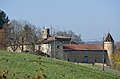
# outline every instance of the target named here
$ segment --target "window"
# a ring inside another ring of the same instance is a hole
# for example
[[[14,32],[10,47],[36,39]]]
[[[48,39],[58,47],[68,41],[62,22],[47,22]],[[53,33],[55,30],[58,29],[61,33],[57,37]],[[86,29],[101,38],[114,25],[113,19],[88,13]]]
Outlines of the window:
[[[96,62],[97,62],[96,58],[95,61]]]
[[[88,63],[88,56],[84,56],[84,63]]]
[[[59,46],[58,44],[57,48],[61,47]]]
[[[69,62],[69,57],[68,60]]]
[[[77,62],[77,59],[75,59],[75,62]]]
[[[106,59],[104,59],[104,63],[106,63]]]

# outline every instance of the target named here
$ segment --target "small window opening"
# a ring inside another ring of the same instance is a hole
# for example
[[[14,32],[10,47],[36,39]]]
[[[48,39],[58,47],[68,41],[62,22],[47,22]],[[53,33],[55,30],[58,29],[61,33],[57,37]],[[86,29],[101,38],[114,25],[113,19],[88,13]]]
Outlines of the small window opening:
[[[59,46],[58,44],[57,48],[61,47]]]

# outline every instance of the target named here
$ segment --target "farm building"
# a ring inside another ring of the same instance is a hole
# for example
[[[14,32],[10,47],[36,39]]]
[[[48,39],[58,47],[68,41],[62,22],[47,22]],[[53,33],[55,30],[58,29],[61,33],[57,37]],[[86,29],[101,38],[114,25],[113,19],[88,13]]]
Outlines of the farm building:
[[[55,58],[67,61],[81,63],[103,63],[103,62],[110,66],[112,66],[112,61],[111,57],[114,52],[114,41],[110,33],[109,32],[104,40],[103,44],[73,44],[71,43],[71,39],[70,37],[60,36],[51,36],[49,33],[49,28],[44,28],[42,32],[42,36],[43,40],[41,40],[40,39],[39,44],[35,45],[35,50],[39,50],[43,52],[43,53],[48,55],[49,57],[54,58]],[[29,47],[28,49],[29,44],[25,44],[27,45],[24,45],[24,51],[30,51]],[[15,51],[21,52],[21,47],[20,47]],[[8,50],[11,51],[12,51],[11,47],[8,47]]]
[[[106,64],[111,66],[112,64],[111,57],[114,52],[114,41],[110,33],[108,33],[105,39],[103,44],[72,44],[70,43],[71,39],[72,38],[61,36],[55,36],[53,37],[49,35],[49,29],[47,28],[45,29],[44,29],[42,33],[44,40],[41,41],[42,43],[41,47],[42,51],[50,56],[50,57],[64,60],[72,62],[83,63],[104,63],[102,62],[106,63]]]

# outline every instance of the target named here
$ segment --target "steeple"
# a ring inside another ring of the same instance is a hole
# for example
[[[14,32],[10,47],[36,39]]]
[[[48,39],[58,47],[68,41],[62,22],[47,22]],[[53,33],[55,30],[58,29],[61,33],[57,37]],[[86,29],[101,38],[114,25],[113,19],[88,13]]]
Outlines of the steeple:
[[[105,42],[114,42],[114,41],[110,33],[108,33],[104,41]]]

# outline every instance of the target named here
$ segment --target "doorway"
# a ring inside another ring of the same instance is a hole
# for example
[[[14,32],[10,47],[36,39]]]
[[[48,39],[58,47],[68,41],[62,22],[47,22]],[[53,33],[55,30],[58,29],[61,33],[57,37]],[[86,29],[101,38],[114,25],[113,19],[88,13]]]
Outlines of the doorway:
[[[84,56],[84,63],[88,63],[88,56]]]

